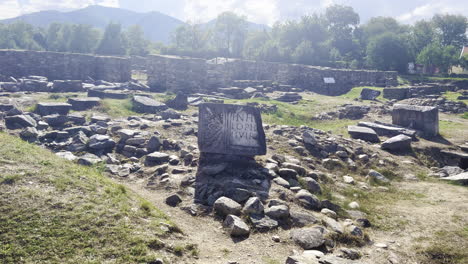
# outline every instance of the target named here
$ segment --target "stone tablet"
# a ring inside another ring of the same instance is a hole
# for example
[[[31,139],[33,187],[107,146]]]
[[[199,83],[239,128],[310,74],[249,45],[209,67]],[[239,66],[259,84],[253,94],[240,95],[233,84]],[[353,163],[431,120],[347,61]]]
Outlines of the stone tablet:
[[[262,125],[260,111],[256,108],[249,106],[222,104],[218,104],[207,103],[199,105],[198,143],[200,152],[211,153],[239,155],[245,156],[266,155],[266,147],[265,134]]]

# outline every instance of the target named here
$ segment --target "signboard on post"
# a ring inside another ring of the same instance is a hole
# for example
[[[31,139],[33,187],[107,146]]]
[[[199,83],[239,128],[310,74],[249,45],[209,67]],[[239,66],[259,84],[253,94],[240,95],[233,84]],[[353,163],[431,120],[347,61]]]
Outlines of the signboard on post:
[[[221,104],[215,104],[207,103],[199,105],[198,142],[200,152],[211,153],[239,155],[245,156],[266,155],[266,141],[259,109],[250,106]]]

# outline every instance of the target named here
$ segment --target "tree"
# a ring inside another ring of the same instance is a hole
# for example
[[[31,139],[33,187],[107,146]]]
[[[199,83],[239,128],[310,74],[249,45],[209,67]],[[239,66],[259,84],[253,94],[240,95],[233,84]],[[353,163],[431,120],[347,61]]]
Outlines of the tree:
[[[461,57],[460,58],[458,63],[460,66],[461,67],[464,69],[468,70],[468,54],[466,54]]]
[[[208,41],[210,37],[210,30],[203,30],[200,25],[187,22],[186,24],[181,26],[177,27],[172,37],[172,45],[174,45],[179,52],[200,56],[204,53],[208,51]]]
[[[99,40],[100,34],[97,30],[92,28],[92,26],[88,25],[73,25],[71,32],[71,37],[69,45],[67,51],[71,52],[82,53],[92,53],[96,46],[97,41]]]
[[[423,20],[417,21],[411,29],[411,50],[412,56],[416,59],[417,55],[428,45],[435,41],[436,37],[434,28],[433,23]]]
[[[406,72],[407,64],[410,60],[407,50],[406,42],[404,40],[394,33],[386,33],[378,36],[372,39],[369,43],[367,47],[367,57],[366,57],[368,65],[377,69],[382,70],[396,70],[400,72]]]
[[[438,43],[433,43],[433,44],[426,46],[417,57],[417,63],[425,65],[427,67],[438,67],[442,73],[448,73],[453,65],[457,65],[459,63],[458,56],[457,48],[453,46],[445,46],[445,47]]]
[[[451,45],[460,48],[465,44],[467,40],[466,36],[467,22],[467,17],[460,15],[451,15],[447,14],[443,15],[438,14],[433,17],[432,21],[434,24],[437,33],[440,39],[440,43],[444,46],[448,46]]]
[[[125,55],[126,53],[124,36],[121,32],[121,25],[116,23],[111,22],[107,26],[103,35],[102,39],[101,39],[97,49],[96,48],[96,53],[106,55]]]
[[[145,56],[149,54],[149,47],[150,41],[147,40],[144,36],[144,34],[142,29],[139,25],[135,25],[130,27],[124,32],[126,41],[127,39],[128,50],[128,54],[130,55],[134,55]]]
[[[336,5],[332,5],[325,10],[325,16],[328,22],[328,30],[331,36],[330,42],[332,47],[334,47],[343,55],[353,51],[353,32],[359,23],[360,19],[358,14],[354,10],[352,7],[348,6]]]
[[[224,12],[217,17],[214,37],[217,44],[218,50],[226,56],[230,56],[239,57],[242,55],[242,50],[247,32],[247,23],[245,17],[239,16],[232,12]]]

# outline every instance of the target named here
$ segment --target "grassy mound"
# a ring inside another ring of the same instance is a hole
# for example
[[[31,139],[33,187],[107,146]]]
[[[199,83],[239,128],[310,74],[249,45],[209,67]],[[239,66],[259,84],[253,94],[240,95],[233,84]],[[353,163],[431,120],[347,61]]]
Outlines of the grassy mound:
[[[174,252],[163,241],[171,239],[177,229],[164,214],[156,209],[148,202],[102,175],[97,169],[80,166],[59,158],[50,152],[0,132],[0,263],[101,263],[105,262],[120,263],[147,263],[159,258],[172,258]]]

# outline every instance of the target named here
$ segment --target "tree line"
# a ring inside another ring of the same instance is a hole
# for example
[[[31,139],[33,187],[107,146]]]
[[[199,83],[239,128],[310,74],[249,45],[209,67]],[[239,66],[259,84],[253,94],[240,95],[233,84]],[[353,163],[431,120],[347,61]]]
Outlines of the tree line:
[[[0,24],[0,48],[5,49],[15,49],[38,50],[62,52],[87,53],[94,53],[104,55],[137,55],[144,56],[150,53],[151,43],[146,39],[140,26],[136,25],[130,27],[123,31],[119,23],[109,23],[104,31],[95,28],[89,25],[76,24],[51,23],[47,29],[36,27],[21,21],[10,24]]]
[[[187,23],[178,27],[172,34],[171,43],[164,45],[160,43],[152,43],[145,38],[142,29],[138,26],[132,26],[123,31],[119,23],[110,23],[103,32],[88,25],[76,25],[53,23],[47,29],[37,28],[23,22],[6,25],[0,24],[0,48],[10,48],[85,53],[94,53],[108,55],[139,55],[144,56],[150,53],[158,53],[206,58],[221,57],[229,57],[276,62],[295,63],[343,68],[363,68],[406,72],[409,62],[415,62],[429,68],[438,68],[446,74],[455,64],[468,68],[468,57],[459,58],[461,48],[467,44],[467,17],[462,15],[442,14],[435,15],[432,19],[418,21],[412,25],[405,25],[390,17],[374,17],[364,24],[360,24],[360,16],[350,6],[332,5],[323,12],[304,16],[297,20],[278,22],[271,27],[258,30],[251,30],[246,18],[231,12],[224,12],[211,24],[201,24]]]
[[[467,65],[468,57],[459,59],[461,48],[467,44],[467,17],[461,15],[439,14],[428,20],[421,20],[411,25],[402,24],[392,17],[375,17],[360,25],[360,16],[350,6],[332,5],[323,12],[304,16],[299,19],[275,23],[272,28],[258,31],[249,31],[246,18],[231,12],[225,12],[218,16],[215,26],[211,28],[205,28],[195,24],[187,24],[177,28],[170,46],[163,48],[163,52],[171,54],[203,57],[224,56],[266,61],[294,63],[345,68],[366,68],[406,72],[409,62],[414,62],[430,68],[438,68],[446,74],[453,65]]]

